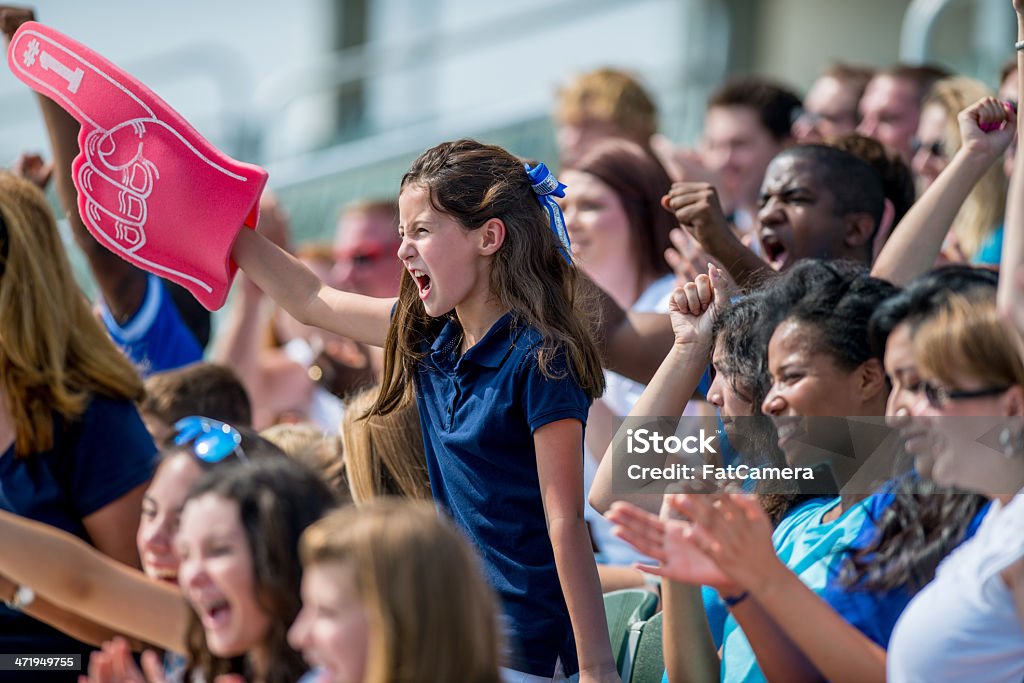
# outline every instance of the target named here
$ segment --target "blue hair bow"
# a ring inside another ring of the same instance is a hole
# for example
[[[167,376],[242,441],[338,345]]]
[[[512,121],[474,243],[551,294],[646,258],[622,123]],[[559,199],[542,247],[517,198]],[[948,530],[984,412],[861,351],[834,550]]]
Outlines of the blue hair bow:
[[[532,168],[526,163],[525,168],[530,180],[532,188],[540,204],[547,211],[551,228],[561,246],[564,257],[567,263],[571,264],[570,240],[561,209],[553,197],[564,198],[566,185],[560,183],[542,162],[541,163]]]

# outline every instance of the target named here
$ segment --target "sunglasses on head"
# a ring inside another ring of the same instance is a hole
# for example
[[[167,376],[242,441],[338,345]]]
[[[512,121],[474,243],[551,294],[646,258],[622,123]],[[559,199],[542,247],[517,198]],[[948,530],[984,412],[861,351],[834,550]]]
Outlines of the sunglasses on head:
[[[174,440],[175,444],[181,446],[191,444],[193,454],[202,461],[211,464],[219,463],[229,456],[234,455],[242,462],[248,463],[248,459],[241,448],[242,435],[232,426],[222,422],[201,416],[190,416],[177,421],[174,426],[177,433]]]

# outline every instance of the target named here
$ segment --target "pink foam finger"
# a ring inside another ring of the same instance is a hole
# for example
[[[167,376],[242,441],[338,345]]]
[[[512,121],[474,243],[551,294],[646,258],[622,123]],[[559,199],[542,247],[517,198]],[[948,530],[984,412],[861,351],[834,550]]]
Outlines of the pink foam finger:
[[[13,73],[30,87],[56,101],[83,125],[79,137],[81,152],[72,163],[72,176],[79,193],[79,210],[88,229],[100,243],[137,266],[181,284],[211,311],[222,306],[237,268],[229,256],[239,229],[256,227],[259,200],[268,176],[262,168],[233,160],[210,144],[184,119],[144,85],[94,51],[41,24],[29,21],[17,30],[8,51],[8,63]]]
[[[94,202],[99,210],[109,215],[120,222],[133,225],[141,229],[145,226],[148,218],[148,197],[132,188],[128,182],[129,171],[125,170],[112,174],[106,169],[87,162],[80,165],[76,170],[75,185],[79,188],[80,210],[86,199]],[[85,217],[84,210],[81,215]]]
[[[79,123],[100,129],[109,129],[121,122],[135,118],[154,116],[154,112],[144,101],[115,80],[110,73],[110,63],[87,48],[36,22],[25,22],[15,34],[8,49],[8,63],[12,73],[34,90],[54,100],[69,112]]]

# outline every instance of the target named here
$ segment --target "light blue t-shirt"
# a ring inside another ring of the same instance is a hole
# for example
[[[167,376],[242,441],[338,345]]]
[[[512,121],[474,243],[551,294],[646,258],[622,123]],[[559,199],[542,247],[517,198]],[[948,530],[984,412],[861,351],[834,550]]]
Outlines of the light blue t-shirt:
[[[998,266],[1001,259],[1002,246],[1004,230],[1004,226],[1000,225],[991,233],[987,236],[970,262],[974,265],[989,266]]]
[[[806,504],[782,520],[773,533],[773,543],[781,561],[801,579],[811,590],[820,595],[826,587],[830,571],[842,559],[845,552],[857,538],[866,520],[866,499],[858,502],[845,511],[839,519],[823,524],[822,518],[840,503],[839,497]],[[725,622],[723,633],[721,680],[725,683],[747,683],[765,681],[751,646],[731,613]]]

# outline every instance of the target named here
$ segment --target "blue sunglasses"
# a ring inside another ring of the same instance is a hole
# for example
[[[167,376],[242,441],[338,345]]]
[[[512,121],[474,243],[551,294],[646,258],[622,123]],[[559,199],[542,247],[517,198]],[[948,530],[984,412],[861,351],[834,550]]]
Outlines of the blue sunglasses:
[[[177,432],[174,441],[176,445],[192,444],[192,449],[197,458],[207,463],[216,464],[234,453],[242,462],[249,463],[241,447],[242,436],[234,427],[222,422],[199,416],[184,417],[175,423],[174,427]]]

